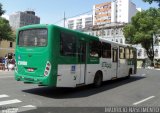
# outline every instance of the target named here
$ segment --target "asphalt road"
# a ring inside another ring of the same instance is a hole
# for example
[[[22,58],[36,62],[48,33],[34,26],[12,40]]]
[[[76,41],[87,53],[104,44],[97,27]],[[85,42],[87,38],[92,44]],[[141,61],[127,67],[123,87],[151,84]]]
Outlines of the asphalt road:
[[[73,108],[77,106],[79,110],[82,110],[80,107],[91,107],[92,112],[94,113],[98,113],[95,108],[96,107],[120,106],[136,106],[134,107],[141,106],[160,106],[160,72],[159,70],[143,69],[139,69],[136,75],[134,75],[129,79],[119,79],[117,80],[104,82],[102,87],[98,88],[94,88],[91,86],[87,86],[73,89],[67,88],[59,88],[43,87],[31,84],[25,84],[21,82],[18,82],[14,80],[14,72],[4,72],[0,71],[0,105],[1,109],[7,108],[8,110],[11,106],[16,108],[11,110],[15,110],[27,112],[46,112],[51,108],[45,108],[48,107],[73,107],[72,109],[67,109],[63,108],[61,110],[65,111],[68,113],[72,112],[69,110],[76,111],[78,110]],[[39,109],[39,111],[35,111],[35,110],[40,107],[44,107]],[[57,113],[58,113],[57,109],[61,109],[59,108],[55,109]],[[5,112],[2,109],[1,112]],[[101,110],[104,111],[103,107]],[[84,113],[85,108],[84,111],[81,111]],[[59,111],[59,113],[63,112]]]

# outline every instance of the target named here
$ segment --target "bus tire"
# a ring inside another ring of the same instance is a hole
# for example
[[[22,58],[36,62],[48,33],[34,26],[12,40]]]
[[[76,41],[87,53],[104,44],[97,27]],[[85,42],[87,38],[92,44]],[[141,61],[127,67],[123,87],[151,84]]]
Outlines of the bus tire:
[[[102,85],[103,77],[102,73],[103,72],[99,71],[95,74],[94,81],[94,87],[96,87],[96,88],[101,86]]]
[[[125,78],[129,79],[130,78],[132,73],[132,69],[130,67],[128,74],[129,75]]]

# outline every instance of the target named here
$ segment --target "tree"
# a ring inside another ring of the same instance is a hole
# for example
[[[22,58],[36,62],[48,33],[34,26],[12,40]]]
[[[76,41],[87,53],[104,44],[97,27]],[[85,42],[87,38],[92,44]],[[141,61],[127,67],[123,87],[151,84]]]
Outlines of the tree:
[[[2,4],[0,2],[0,16],[2,16],[5,12],[6,11],[2,9]]]
[[[4,40],[8,40],[13,41],[15,38],[13,34],[13,32],[9,24],[9,21],[1,17],[0,18],[0,41]]]
[[[159,9],[160,7],[160,0],[142,0],[145,2],[149,2],[147,3],[152,4],[154,2],[158,3]]]
[[[5,13],[5,12],[2,8],[2,4],[0,3],[0,43],[3,39],[4,40],[14,41],[15,37],[15,35],[12,30],[9,24],[9,21],[4,18],[1,17],[1,15]]]
[[[124,36],[125,36],[128,43],[133,44],[141,44],[144,49],[146,50],[148,58],[150,59],[152,63],[151,64],[153,67],[154,63],[154,52],[153,39],[153,35],[157,34],[159,32],[160,26],[160,9],[151,8],[145,11],[139,12],[134,16],[132,18],[131,23],[126,25],[124,28]]]

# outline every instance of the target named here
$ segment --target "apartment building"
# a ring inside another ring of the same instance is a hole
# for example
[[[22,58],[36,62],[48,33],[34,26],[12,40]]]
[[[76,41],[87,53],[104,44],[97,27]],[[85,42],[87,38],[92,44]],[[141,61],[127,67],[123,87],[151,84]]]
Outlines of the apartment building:
[[[19,11],[19,12],[14,13],[9,16],[9,21],[10,25],[15,32],[17,28],[27,25],[35,24],[39,24],[40,22],[40,18],[37,16],[36,16],[34,11],[27,11],[23,12]],[[14,53],[16,43],[15,45],[15,42],[7,41],[4,40],[0,42],[0,57],[4,57],[7,53]]]
[[[111,23],[111,17],[112,13],[111,15],[112,10],[111,12],[112,8],[112,2],[107,2],[105,3],[97,4],[93,6],[93,25],[98,25]]]
[[[107,2],[99,4],[94,5],[93,8],[93,25],[101,25],[113,23],[129,23],[131,20],[132,16],[134,16],[136,14],[137,10],[136,5],[130,0],[112,0],[111,2]]]
[[[14,13],[9,16],[9,22],[13,30],[15,30],[20,27],[33,24],[39,24],[40,22],[40,17],[36,16],[34,11],[26,11],[22,12],[20,11],[15,13]]]
[[[92,22],[93,23],[92,19],[92,15],[82,15],[80,16],[68,19],[66,21],[67,26],[69,29],[80,30],[87,28],[91,28],[93,26]]]
[[[92,35],[97,36],[102,38],[106,38],[108,40],[113,41],[119,43],[125,44],[126,40],[125,42],[125,38],[123,34],[123,27],[126,25],[123,23],[111,23],[106,25],[100,26],[94,26],[92,30],[93,31]]]

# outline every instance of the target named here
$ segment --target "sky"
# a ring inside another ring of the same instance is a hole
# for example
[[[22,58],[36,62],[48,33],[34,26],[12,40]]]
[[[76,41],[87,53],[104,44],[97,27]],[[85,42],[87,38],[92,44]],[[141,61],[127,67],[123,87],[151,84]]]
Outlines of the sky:
[[[20,11],[32,10],[36,12],[36,15],[40,17],[41,19],[41,24],[57,24],[57,25],[62,23],[63,22],[58,20],[61,20],[64,16],[64,11],[65,13],[66,18],[73,17],[76,15],[82,14],[82,13],[86,12],[91,11],[94,4],[97,4],[110,1],[112,0],[0,0],[0,2],[3,6],[3,9],[7,11],[6,12],[4,16],[8,18],[9,15],[15,12]],[[147,3],[145,3],[141,0],[132,0],[132,2],[136,4],[137,8],[147,9],[150,7],[157,7],[157,4],[153,4],[151,5]]]

